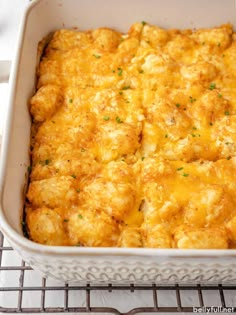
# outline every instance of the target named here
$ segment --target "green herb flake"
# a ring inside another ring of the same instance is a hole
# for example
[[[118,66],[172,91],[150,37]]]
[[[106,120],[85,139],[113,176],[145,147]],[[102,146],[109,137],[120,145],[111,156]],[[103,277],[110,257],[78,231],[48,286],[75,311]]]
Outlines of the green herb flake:
[[[52,121],[53,124],[55,124],[55,121]]]
[[[117,115],[116,120],[116,122],[119,123],[123,123],[123,122]]]
[[[49,165],[51,161],[50,159],[46,159],[45,161],[45,165]]]
[[[32,170],[32,166],[30,164],[27,168],[27,171],[30,173]]]
[[[182,174],[184,177],[188,177],[190,175],[188,173],[184,173]]]
[[[211,83],[209,87],[210,90],[212,90],[216,89],[216,84],[215,83]]]
[[[23,226],[27,225],[26,224],[26,223],[23,219],[21,222],[22,227]]]
[[[83,219],[83,216],[80,214],[78,214],[78,218]]]
[[[125,86],[121,89],[123,90],[127,90],[131,88],[130,86]]]
[[[77,247],[79,247],[84,246],[79,242],[76,244],[74,245]]]
[[[76,179],[76,175],[74,174],[72,174],[71,177],[75,179]]]
[[[69,103],[73,103],[73,99],[69,99]]]
[[[85,152],[85,149],[83,148],[81,148],[81,152]]]
[[[220,41],[218,44],[218,47],[222,46],[221,45]]]
[[[205,42],[204,41],[200,44],[205,45]]]
[[[145,158],[144,155],[143,157],[141,157],[142,162]]]
[[[139,73],[142,74],[144,73],[144,70],[140,69],[142,70],[139,70]]]
[[[108,121],[110,119],[109,116],[104,116],[103,119],[104,121]]]
[[[192,134],[191,133],[192,137],[196,137],[196,134]]]
[[[69,220],[67,219],[62,220],[65,222],[69,222]]]
[[[230,115],[229,111],[225,111],[225,115]]]
[[[222,94],[219,93],[218,96],[220,98],[224,97],[222,95]]]
[[[229,156],[228,155],[227,160],[230,160],[231,158],[231,156]]]
[[[181,106],[178,102],[176,105],[177,109],[178,108]]]
[[[197,129],[195,126],[191,128],[194,130],[198,130]]]
[[[79,187],[76,191],[77,192],[79,193],[80,191]]]
[[[118,76],[122,76],[123,70],[120,68],[118,68]]]
[[[115,70],[112,70],[112,73],[115,73]]]
[[[213,123],[211,122],[208,124],[211,126],[213,126]]]
[[[101,56],[97,54],[93,54],[94,57],[98,59],[102,57]]]
[[[144,27],[147,23],[148,22],[143,21],[141,22]]]
[[[165,138],[168,138],[168,134],[165,134]]]
[[[183,170],[183,167],[179,167],[178,169],[177,167],[177,171],[179,171]]]
[[[192,103],[196,102],[196,98],[194,98],[191,96],[189,96],[190,102]]]

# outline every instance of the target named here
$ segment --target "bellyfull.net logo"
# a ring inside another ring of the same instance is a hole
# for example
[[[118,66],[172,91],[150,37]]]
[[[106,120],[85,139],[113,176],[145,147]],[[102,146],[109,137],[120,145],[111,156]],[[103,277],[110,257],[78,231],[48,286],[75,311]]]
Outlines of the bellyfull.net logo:
[[[201,307],[193,307],[193,312],[196,313],[208,313],[206,314],[213,313],[232,313],[236,312],[236,307],[231,307],[215,306],[205,306]]]

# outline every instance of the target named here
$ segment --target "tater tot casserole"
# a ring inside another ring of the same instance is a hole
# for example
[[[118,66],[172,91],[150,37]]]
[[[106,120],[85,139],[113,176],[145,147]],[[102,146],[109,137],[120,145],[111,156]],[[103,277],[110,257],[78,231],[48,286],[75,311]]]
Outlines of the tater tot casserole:
[[[187,30],[167,29],[141,22],[133,24],[126,35],[110,28],[101,28],[82,32],[76,29],[62,29],[55,32],[46,47],[37,71],[37,89],[30,101],[30,110],[32,121],[30,180],[26,197],[24,226],[30,239],[38,243],[49,245],[99,247],[130,247],[196,249],[223,249],[236,247],[236,62],[236,37],[230,24],[207,29]]]

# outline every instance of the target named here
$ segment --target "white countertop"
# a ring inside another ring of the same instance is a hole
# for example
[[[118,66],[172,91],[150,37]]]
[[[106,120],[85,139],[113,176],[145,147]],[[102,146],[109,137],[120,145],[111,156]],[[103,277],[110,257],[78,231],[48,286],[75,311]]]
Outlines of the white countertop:
[[[14,49],[16,41],[19,24],[25,7],[26,7],[30,0],[0,0],[0,60],[11,60],[14,55]],[[115,307],[123,311],[127,311],[134,307],[149,305],[150,294],[144,291],[141,291],[135,294],[128,292],[124,293],[119,291],[117,294],[95,294],[93,301],[94,303],[99,302],[100,306],[106,306]],[[7,84],[0,84],[0,137],[3,121],[4,123],[4,114],[7,104]],[[214,294],[209,291],[204,294],[204,301],[209,305],[220,305],[220,300],[215,298]],[[14,272],[9,276],[0,275],[0,286],[6,286],[14,283],[16,275]],[[27,281],[27,285],[34,285],[40,283],[42,277],[36,272],[32,272],[31,276],[28,277]],[[183,304],[192,305],[198,301],[195,295],[190,292],[187,292],[188,294],[182,298]],[[5,255],[4,262],[6,264],[14,265],[19,263],[19,258],[11,253],[10,256]],[[163,296],[163,300],[168,301],[169,305],[173,306],[176,300],[175,294],[166,292]],[[227,299],[228,305],[236,305],[236,297],[234,292],[229,292]],[[61,294],[58,292],[50,297],[50,303],[56,305],[61,298]],[[6,295],[0,294],[0,306],[5,304],[13,298],[10,294],[6,299]],[[29,306],[33,307],[36,302],[36,296],[35,300],[31,298],[25,299],[24,305],[25,307]],[[81,296],[82,302],[85,297]]]

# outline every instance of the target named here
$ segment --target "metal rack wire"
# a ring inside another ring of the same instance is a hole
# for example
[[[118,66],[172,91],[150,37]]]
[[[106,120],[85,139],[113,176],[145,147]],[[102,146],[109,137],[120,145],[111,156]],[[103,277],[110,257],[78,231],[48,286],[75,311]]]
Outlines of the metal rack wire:
[[[6,242],[0,232],[0,312],[5,313],[103,313],[126,315],[131,315],[139,313],[194,312],[194,307],[210,307],[208,300],[203,296],[207,292],[211,292],[215,307],[222,308],[231,308],[231,312],[236,310],[234,301],[236,296],[236,286],[225,286],[220,284],[215,286],[200,285],[189,285],[181,286],[177,284],[170,286],[164,286],[152,284],[148,285],[114,285],[110,284],[104,285],[91,285],[87,284],[81,285],[70,285],[65,283],[57,284],[50,284],[50,280],[40,277],[39,285],[27,285],[27,275],[31,272],[31,278],[36,280],[38,276],[33,270],[17,257],[12,248]],[[125,293],[126,298],[131,298],[140,292],[145,292],[149,298],[150,302],[150,306],[137,306],[133,305],[129,310],[122,311],[115,307],[109,306],[106,307],[97,305],[93,299],[93,292],[104,294],[117,294],[119,291]],[[186,306],[183,296],[186,292],[196,294],[195,305],[191,305]],[[33,294],[37,305],[25,306],[24,301],[26,294],[29,302],[33,299]],[[55,293],[54,305],[46,302],[47,296],[51,293]],[[11,253],[12,258],[8,260],[11,264],[7,266],[4,262],[3,256]],[[13,282],[9,283],[9,276],[10,272],[18,273]],[[172,296],[172,299],[164,299],[165,303],[160,299],[165,295]],[[81,304],[81,294],[84,294],[84,298]],[[226,297],[230,291],[231,298]],[[14,292],[15,298],[10,295]],[[75,295],[80,292],[79,297]],[[34,294],[37,293],[37,300]],[[3,307],[2,303],[6,304]],[[57,303],[55,306],[55,299]],[[216,298],[217,294],[218,300]]]

